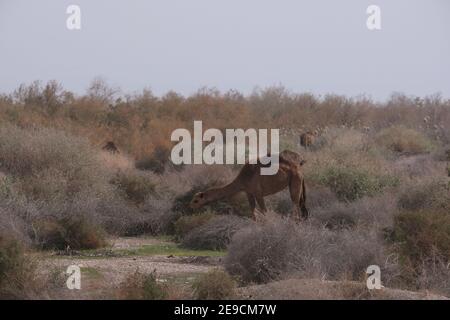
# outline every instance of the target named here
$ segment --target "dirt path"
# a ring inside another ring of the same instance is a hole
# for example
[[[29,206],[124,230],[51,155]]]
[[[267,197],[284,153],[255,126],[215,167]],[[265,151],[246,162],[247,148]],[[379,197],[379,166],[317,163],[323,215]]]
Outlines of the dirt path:
[[[126,256],[106,256],[96,257],[74,256],[47,255],[39,259],[38,271],[42,274],[49,275],[53,272],[63,273],[70,265],[76,265],[80,267],[82,272],[82,290],[69,290],[61,288],[55,292],[59,299],[88,299],[111,298],[111,292],[125,280],[127,276],[138,270],[143,273],[155,272],[159,281],[164,282],[168,279],[175,279],[182,283],[192,282],[199,274],[204,273],[214,268],[220,267],[220,258],[212,257],[174,256],[170,254],[164,255],[135,255],[133,250],[137,250],[150,246],[175,245],[170,241],[153,238],[119,238],[110,240],[110,252],[128,253]]]

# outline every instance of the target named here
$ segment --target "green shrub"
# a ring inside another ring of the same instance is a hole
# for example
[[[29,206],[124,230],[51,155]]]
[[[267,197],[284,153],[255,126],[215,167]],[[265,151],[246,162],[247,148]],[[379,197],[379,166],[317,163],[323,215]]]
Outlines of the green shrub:
[[[18,241],[0,234],[0,299],[13,299],[17,298],[22,299],[27,297],[35,287],[35,264],[30,259],[26,257],[24,249]]]
[[[142,273],[136,270],[133,274],[129,275],[121,284],[119,287],[118,294],[119,299],[134,300],[161,300],[167,298],[167,291],[165,287],[157,282],[157,280],[155,272],[149,273],[148,274]]]
[[[312,178],[320,183],[319,184],[329,187],[336,195],[340,200],[349,201],[354,201],[365,196],[373,196],[382,192],[384,188],[396,186],[399,182],[397,178],[393,176],[373,173],[363,168],[341,166],[338,165],[334,166],[329,166]]]
[[[232,298],[234,295],[234,290],[236,286],[235,281],[225,272],[221,270],[215,269],[199,276],[193,284],[194,295],[196,299],[203,300],[222,300]]]
[[[98,226],[89,222],[85,217],[67,217],[59,219],[49,218],[36,221],[33,226],[35,240],[41,248],[51,250],[63,250],[69,247],[74,250],[87,249],[93,249],[102,247],[106,244],[105,239],[105,235],[102,229]]]
[[[203,225],[215,216],[212,212],[207,212],[191,215],[186,216],[182,216],[174,223],[174,227],[175,235],[177,239],[181,239],[194,229]]]
[[[378,145],[387,149],[391,151],[399,153],[412,154],[417,154],[429,152],[433,149],[433,145],[429,139],[419,132],[412,129],[407,128],[403,126],[396,126],[387,128],[380,131],[378,135],[376,136],[375,141]]]
[[[419,211],[408,211],[400,213],[394,217],[394,225],[391,236],[391,240],[397,245],[403,263],[411,266],[416,269],[421,267],[426,262],[437,258],[441,259],[447,263],[450,261],[450,213],[445,210],[424,209]]]
[[[133,203],[138,205],[144,203],[145,199],[151,194],[155,193],[155,185],[153,181],[145,174],[134,171],[127,171],[125,172],[118,172],[111,182],[122,192],[125,199]]]

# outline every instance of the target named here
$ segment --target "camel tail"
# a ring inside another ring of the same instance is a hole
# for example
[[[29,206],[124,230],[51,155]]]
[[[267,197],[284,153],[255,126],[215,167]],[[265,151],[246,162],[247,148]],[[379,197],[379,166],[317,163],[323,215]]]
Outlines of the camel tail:
[[[300,205],[301,210],[303,219],[307,219],[309,215],[308,209],[306,207],[306,191],[305,182],[303,178],[302,183],[302,192],[301,196]]]

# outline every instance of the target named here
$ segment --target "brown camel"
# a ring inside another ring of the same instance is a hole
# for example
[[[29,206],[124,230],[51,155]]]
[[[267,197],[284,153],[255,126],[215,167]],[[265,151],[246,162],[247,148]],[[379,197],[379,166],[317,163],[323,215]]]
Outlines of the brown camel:
[[[287,187],[289,188],[291,199],[294,205],[294,218],[300,220],[300,210],[303,219],[307,219],[309,214],[305,205],[306,195],[305,184],[301,167],[305,162],[298,153],[286,150],[279,154],[279,171],[274,175],[260,175],[260,169],[264,166],[259,160],[257,164],[249,164],[248,162],[243,166],[238,175],[232,182],[222,187],[211,188],[205,191],[195,194],[190,204],[191,208],[195,209],[217,200],[230,197],[240,192],[245,192],[247,196],[254,219],[256,220],[256,203],[264,214],[267,211],[264,200],[264,196],[274,194],[281,191]]]
[[[113,141],[108,141],[103,147],[102,149],[109,152],[113,154],[120,153],[118,149]]]
[[[313,132],[309,131],[300,135],[300,145],[304,147],[304,148],[308,148],[312,146],[310,145],[313,145],[315,139],[315,135]]]

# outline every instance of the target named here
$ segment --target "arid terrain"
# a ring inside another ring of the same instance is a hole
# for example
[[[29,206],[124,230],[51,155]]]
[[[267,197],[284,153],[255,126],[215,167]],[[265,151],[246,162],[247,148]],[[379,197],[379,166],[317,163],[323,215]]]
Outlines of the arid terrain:
[[[202,274],[215,269],[222,268],[225,252],[205,251],[174,250],[175,243],[163,239],[151,238],[117,238],[109,240],[112,244],[110,248],[96,251],[67,253],[67,257],[56,252],[39,257],[39,272],[42,276],[51,278],[52,274],[59,273],[61,278],[57,277],[55,287],[52,294],[54,298],[63,299],[114,299],[119,297],[117,291],[121,284],[127,276],[138,270],[144,273],[156,272],[157,276],[157,282],[171,286],[177,289],[171,291],[170,299],[193,299],[192,283]],[[239,287],[230,298],[239,299],[369,299],[449,299],[444,296],[431,293],[427,291],[417,292],[386,288],[378,290],[368,290],[364,282],[329,281],[317,279],[290,279],[270,283],[265,285],[252,285]],[[61,280],[65,277],[60,274],[70,265],[79,265],[82,272],[82,286],[80,290],[69,290]]]
[[[417,97],[394,94],[387,102],[376,102],[366,97],[350,98],[335,95],[319,96],[293,93],[281,87],[258,90],[247,96],[235,91],[223,93],[213,89],[203,89],[187,97],[171,92],[159,98],[148,91],[125,95],[97,78],[84,95],[78,95],[65,90],[57,82],[25,84],[12,93],[0,95],[0,297],[19,299],[424,299],[442,299],[450,295],[450,101],[439,96]],[[192,130],[193,120],[202,120],[204,129],[251,128],[280,129],[280,149],[298,153],[305,161],[301,168],[305,184],[308,219],[297,222],[289,217],[294,209],[288,189],[265,198],[267,213],[254,222],[246,195],[239,193],[194,209],[189,204],[197,192],[226,185],[236,177],[241,165],[174,165],[170,159],[172,130],[179,128]],[[66,269],[71,265],[81,266],[81,290],[68,290]],[[373,265],[380,267],[382,290],[367,290],[367,268]]]

